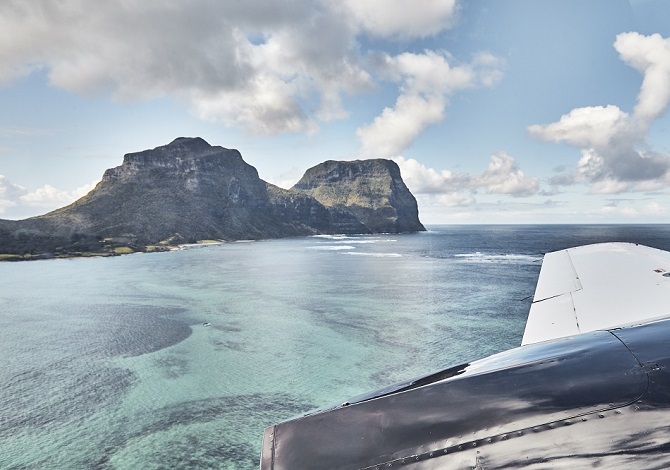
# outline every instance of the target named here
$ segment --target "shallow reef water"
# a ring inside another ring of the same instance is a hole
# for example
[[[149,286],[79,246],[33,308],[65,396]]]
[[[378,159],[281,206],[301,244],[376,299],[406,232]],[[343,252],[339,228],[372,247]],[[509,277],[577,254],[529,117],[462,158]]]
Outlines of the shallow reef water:
[[[631,241],[668,249],[668,226],[439,226],[424,233],[353,236],[325,236],[217,245],[164,253],[130,255],[111,258],[56,260],[0,264],[0,357],[0,468],[96,468],[100,469],[161,468],[257,468],[264,427],[317,408],[343,402],[352,396],[519,345],[543,253],[580,244],[607,241]]]

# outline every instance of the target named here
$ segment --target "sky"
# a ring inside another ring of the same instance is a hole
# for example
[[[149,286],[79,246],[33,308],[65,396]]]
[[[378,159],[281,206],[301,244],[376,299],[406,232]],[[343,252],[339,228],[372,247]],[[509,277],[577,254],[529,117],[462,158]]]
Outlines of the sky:
[[[72,202],[94,188],[106,169],[122,164],[124,154],[162,146],[179,137],[202,137],[212,145],[238,149],[264,180],[288,188],[298,181],[306,169],[326,160],[389,158],[399,163],[404,181],[416,197],[423,224],[596,223],[670,223],[670,2],[663,0],[313,0],[112,0],[98,3],[85,0],[5,0],[0,3],[0,218],[18,219],[39,215]]]

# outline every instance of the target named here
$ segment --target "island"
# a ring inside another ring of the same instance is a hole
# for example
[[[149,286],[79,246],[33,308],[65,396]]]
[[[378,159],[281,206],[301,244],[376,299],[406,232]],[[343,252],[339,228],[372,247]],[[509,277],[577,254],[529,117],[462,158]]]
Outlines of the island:
[[[403,181],[397,163],[386,159],[346,161],[327,161],[309,169],[291,189],[284,189],[263,181],[255,168],[244,161],[239,151],[209,144],[201,138],[181,137],[164,146],[125,155],[120,166],[106,170],[101,180],[92,191],[70,205],[39,216],[21,220],[0,220],[0,260],[24,260],[82,256],[108,256],[137,252],[163,251],[179,245],[216,241],[256,240],[322,234],[357,234],[413,232],[426,230],[419,220],[416,200]]]

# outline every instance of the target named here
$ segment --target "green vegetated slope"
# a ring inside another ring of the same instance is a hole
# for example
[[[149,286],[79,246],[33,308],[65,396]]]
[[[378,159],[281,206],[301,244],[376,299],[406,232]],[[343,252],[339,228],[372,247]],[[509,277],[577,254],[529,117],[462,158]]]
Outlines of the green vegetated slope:
[[[225,240],[262,239],[317,234],[424,231],[418,217],[417,202],[405,185],[395,162],[380,159],[348,162],[326,162],[308,170],[300,181],[290,190],[279,188],[260,179],[255,168],[245,162],[238,151],[210,145],[201,138],[178,138],[170,144],[141,152],[126,154],[122,165],[106,171],[100,183],[87,195],[70,205],[40,216],[18,221],[0,220],[0,253],[7,259],[108,254],[159,249],[171,244],[187,243],[208,239]]]

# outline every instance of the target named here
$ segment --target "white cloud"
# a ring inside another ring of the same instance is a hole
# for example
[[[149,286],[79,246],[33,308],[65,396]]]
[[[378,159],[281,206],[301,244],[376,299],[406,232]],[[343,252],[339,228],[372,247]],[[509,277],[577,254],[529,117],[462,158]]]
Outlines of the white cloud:
[[[79,187],[70,193],[73,201],[78,199],[86,195],[96,187],[100,180],[97,180],[93,182]]]
[[[381,115],[377,116],[371,124],[358,129],[357,134],[362,144],[360,152],[363,157],[387,157],[398,154],[411,145],[414,141],[429,125],[442,120],[445,106],[444,98],[440,96],[427,97],[418,95],[400,95],[397,100],[394,108],[385,108]]]
[[[539,180],[534,177],[528,177],[519,169],[514,158],[503,151],[490,156],[488,167],[483,173],[476,175],[452,172],[448,170],[437,171],[422,164],[416,160],[397,157],[393,159],[400,167],[403,179],[412,192],[419,195],[440,195],[442,203],[447,206],[462,206],[474,204],[476,201],[473,195],[482,190],[489,194],[501,194],[516,197],[525,197],[534,195],[539,193]]]
[[[334,2],[322,0],[255,0],[251,2],[224,2],[213,0],[158,2],[140,0],[94,3],[85,0],[32,0],[27,2],[11,1],[0,3],[0,85],[39,70],[44,70],[53,86],[76,93],[104,92],[120,100],[142,100],[167,96],[184,103],[196,116],[261,133],[315,132],[320,122],[347,117],[342,101],[344,95],[372,89],[374,82],[360,38],[365,35],[406,39],[435,34],[451,25],[456,11],[456,0],[428,0],[417,3],[410,0],[387,1],[381,0]]]
[[[388,107],[368,125],[361,127],[356,131],[361,144],[360,154],[367,157],[388,157],[401,154],[429,126],[443,119],[448,96],[457,91],[480,85],[492,85],[500,76],[501,62],[493,56],[484,54],[477,55],[470,64],[455,66],[450,65],[447,54],[427,50],[422,54],[404,53],[393,57],[386,55],[380,58],[378,65],[390,80],[400,83],[400,93],[393,108]]]
[[[504,62],[502,59],[498,58],[491,54],[483,52],[480,52],[474,56],[472,63],[473,67],[477,70],[479,84],[488,87],[494,86],[502,79],[503,75],[502,69]]]
[[[517,197],[530,196],[538,193],[539,189],[539,180],[534,177],[528,177],[517,167],[515,159],[511,156],[504,152],[499,152],[490,157],[490,161],[487,170],[483,174],[473,178],[472,186],[485,188],[488,193],[495,194],[505,194]]]
[[[632,188],[629,183],[622,182],[611,178],[607,178],[602,180],[594,182],[591,187],[590,194],[617,194],[628,191]]]
[[[591,183],[591,193],[608,194],[630,191],[646,191],[670,184],[670,156],[648,149],[646,144],[647,134],[653,122],[665,112],[670,102],[670,39],[665,39],[657,34],[645,36],[632,32],[618,35],[614,45],[622,60],[645,74],[632,115],[613,105],[575,108],[557,122],[546,125],[531,125],[528,129],[531,135],[543,140],[563,142],[581,149],[582,156],[573,172],[555,176],[551,181],[556,184]]]
[[[27,192],[26,189],[13,183],[4,175],[0,175],[0,214],[8,208],[15,206],[19,198]]]
[[[400,167],[403,180],[414,194],[437,194],[454,193],[465,189],[469,189],[470,176],[466,174],[452,172],[448,170],[443,170],[439,172],[422,164],[414,159],[409,159],[402,157],[392,158]]]
[[[544,223],[571,222],[574,218],[574,214],[565,211],[567,206],[563,201],[546,200],[542,201],[521,201],[517,199],[493,200],[489,197],[483,201],[473,201],[469,204],[449,204],[434,195],[418,195],[417,199],[422,220],[429,224],[456,223],[508,223],[516,224],[521,223],[531,224]]]
[[[26,193],[26,189],[21,186],[17,185],[13,183],[4,175],[0,175],[0,198],[5,199],[15,199]]]
[[[621,216],[632,219],[648,216],[658,216],[663,215],[667,212],[665,207],[657,202],[631,201],[611,201],[607,204],[592,212],[592,215],[607,216]]]
[[[190,98],[191,108],[195,115],[204,120],[223,122],[227,125],[244,127],[261,134],[273,134],[285,132],[314,132],[318,126],[304,111],[293,97],[294,93],[291,86],[273,76],[259,76],[244,86],[245,92],[241,94],[239,89],[230,91],[208,92],[194,92]]]
[[[289,189],[297,183],[304,174],[304,169],[300,169],[294,166],[287,169],[281,173],[277,175],[273,175],[266,177],[262,176],[261,178],[267,182],[274,185],[285,189]]]
[[[65,206],[84,196],[94,188],[98,181],[84,185],[72,191],[63,191],[49,184],[43,186],[32,191],[13,183],[5,175],[0,175],[0,213],[6,213],[10,209],[13,214],[17,214],[21,217],[25,217],[25,214],[35,215],[35,208],[40,209],[40,213]]]
[[[647,125],[662,114],[670,101],[670,39],[664,39],[658,34],[653,34],[648,37],[635,32],[630,32],[618,35],[614,44],[615,49],[619,52],[621,59],[644,74],[644,78],[634,111],[635,117]]]
[[[344,5],[363,30],[373,35],[384,37],[423,37],[433,35],[445,28],[450,26],[456,12],[456,0],[423,0],[419,2],[412,0],[395,0],[391,3],[387,0],[344,0]]]
[[[450,193],[448,194],[416,194],[417,203],[419,208],[421,219],[430,221],[429,223],[440,223],[447,212],[451,218],[462,211],[473,210],[476,206],[477,201],[472,194],[466,193]]]
[[[656,202],[649,202],[643,206],[642,210],[645,214],[652,215],[661,215],[666,213],[667,212],[664,206]]]
[[[620,207],[615,205],[609,205],[603,207],[594,213],[596,214],[610,216],[615,215],[620,216],[633,217],[637,215],[637,211],[633,208],[629,206],[624,207]]]
[[[22,203],[29,206],[40,207],[50,207],[54,205],[64,205],[70,202],[72,202],[70,194],[65,191],[60,190],[48,184],[24,195],[19,198]]]
[[[31,192],[26,192],[18,197],[18,202],[27,206],[54,209],[67,205],[82,197],[92,190],[98,182],[94,182],[80,187],[70,192],[61,190],[56,188],[51,185],[47,184]]]
[[[458,192],[452,193],[439,195],[438,199],[439,205],[449,207],[468,207],[474,205],[476,202],[476,200],[472,194]]]
[[[563,141],[575,146],[584,148],[593,147],[604,147],[610,144],[614,136],[621,133],[628,124],[628,114],[621,111],[617,106],[610,105],[604,106],[577,108],[562,116],[559,121],[545,126],[539,125],[529,125],[529,133],[538,138],[558,142]]]

